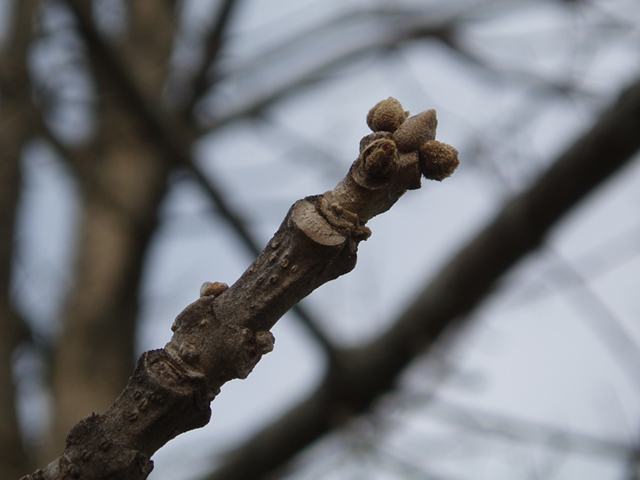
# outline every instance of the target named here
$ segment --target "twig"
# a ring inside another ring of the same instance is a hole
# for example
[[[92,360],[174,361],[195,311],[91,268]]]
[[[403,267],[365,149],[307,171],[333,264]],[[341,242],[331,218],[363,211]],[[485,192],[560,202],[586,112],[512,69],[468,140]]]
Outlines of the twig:
[[[69,431],[64,454],[48,466],[23,480],[60,480],[79,477],[96,480],[115,478],[130,480],[145,479],[154,467],[149,458],[167,442],[179,434],[208,424],[211,413],[209,404],[219,392],[222,385],[233,378],[246,378],[263,355],[274,349],[274,339],[269,330],[289,309],[319,286],[355,268],[358,244],[372,233],[365,225],[369,219],[390,209],[407,190],[420,188],[420,176],[441,179],[451,174],[459,164],[456,150],[435,140],[436,118],[433,109],[407,119],[403,107],[395,99],[387,99],[372,109],[366,120],[375,132],[363,138],[360,144],[360,154],[347,175],[333,190],[298,201],[291,208],[279,229],[259,257],[230,288],[220,283],[205,283],[201,290],[201,298],[184,309],[172,326],[174,336],[163,349],[146,352],[140,357],[135,371],[124,391],[103,415],[93,414],[83,419]]]
[[[205,54],[199,69],[192,79],[190,87],[187,91],[187,97],[185,101],[184,112],[185,116],[189,115],[198,99],[204,94],[208,86],[207,77],[207,73],[210,67],[215,64],[223,43],[223,36],[227,28],[234,8],[238,2],[235,0],[224,0],[213,26],[209,31],[204,43],[206,48]]]
[[[492,292],[501,276],[527,254],[540,246],[549,232],[562,216],[613,173],[631,160],[640,147],[640,81],[624,91],[616,103],[601,115],[597,123],[556,160],[548,170],[527,190],[508,202],[494,220],[477,237],[461,250],[422,292],[411,306],[401,314],[390,330],[366,346],[341,352],[351,366],[348,372],[330,370],[317,389],[282,417],[263,429],[247,442],[228,454],[222,464],[207,480],[260,479],[283,467],[297,452],[335,427],[338,413],[343,423],[351,416],[364,411],[381,395],[394,387],[395,378],[418,353],[432,347],[448,329],[460,322]]]
[[[142,94],[134,80],[118,57],[102,40],[91,20],[85,5],[77,0],[66,0],[78,20],[80,29],[94,58],[96,68],[104,70],[105,74],[110,76],[131,109],[132,115],[136,116],[147,129],[149,133],[149,139],[158,145],[158,151],[165,152],[165,160],[177,166],[184,166],[190,169],[218,210],[228,222],[247,248],[256,255],[261,251],[246,229],[246,223],[237,212],[232,209],[212,180],[205,176],[191,158],[191,147],[197,137],[197,132],[189,125],[177,118],[166,115]],[[325,350],[330,358],[335,358],[334,348],[328,338],[320,328],[317,321],[302,306],[296,306],[293,310],[312,335]]]

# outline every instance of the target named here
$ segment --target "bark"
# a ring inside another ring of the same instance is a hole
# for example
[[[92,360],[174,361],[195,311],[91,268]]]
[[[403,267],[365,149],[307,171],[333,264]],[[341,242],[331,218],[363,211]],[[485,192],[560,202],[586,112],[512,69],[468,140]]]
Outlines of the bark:
[[[392,389],[397,376],[410,361],[436,343],[446,329],[461,321],[488,296],[504,272],[541,245],[552,228],[571,208],[633,158],[640,146],[640,80],[623,92],[618,101],[602,114],[595,125],[566,150],[531,187],[506,204],[494,220],[454,257],[398,319],[390,330],[368,345],[341,352],[342,361],[332,366],[318,388],[285,415],[262,430],[249,441],[227,455],[222,464],[207,480],[254,480],[267,477],[282,469],[301,450],[354,415],[366,410],[384,393]]]
[[[332,191],[298,201],[291,208],[279,229],[258,258],[233,286],[206,282],[201,292],[201,298],[186,308],[176,319],[172,328],[174,335],[165,348],[144,353],[124,391],[103,415],[93,414],[83,419],[68,432],[64,454],[44,469],[24,478],[41,479],[83,478],[88,479],[145,479],[153,467],[150,457],[164,444],[179,434],[205,425],[210,419],[210,404],[224,383],[235,378],[246,378],[263,355],[273,349],[274,340],[269,329],[294,305],[317,287],[355,268],[357,245],[371,234],[365,223],[372,217],[386,211],[409,189],[420,188],[421,164],[448,159],[423,157],[417,150],[435,137],[435,111],[430,111],[404,122],[396,132],[375,132],[361,141],[361,153],[342,182]],[[456,151],[451,149],[448,158],[453,170],[458,163]],[[408,136],[416,140],[409,147],[404,140]],[[402,149],[395,149],[397,140]]]
[[[26,53],[31,37],[30,21],[35,7],[32,1],[26,0],[15,5],[15,32],[9,44],[5,46],[0,58],[0,86],[2,97],[2,107],[0,111],[0,381],[2,385],[0,392],[0,479],[13,479],[27,472],[30,467],[30,460],[25,451],[17,420],[15,390],[12,368],[12,357],[18,344],[28,338],[28,328],[13,307],[10,296],[11,268],[14,250],[14,229],[21,184],[20,177],[20,164],[22,148],[31,136],[31,116],[22,106],[28,100],[31,92],[26,63]]]

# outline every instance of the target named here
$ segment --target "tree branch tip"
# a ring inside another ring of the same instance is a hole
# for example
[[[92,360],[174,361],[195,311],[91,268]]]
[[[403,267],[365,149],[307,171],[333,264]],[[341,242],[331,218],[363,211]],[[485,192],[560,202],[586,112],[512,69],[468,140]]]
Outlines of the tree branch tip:
[[[361,140],[359,154],[343,180],[332,190],[300,200],[293,205],[276,233],[256,260],[231,287],[221,282],[203,282],[199,298],[180,313],[172,325],[173,336],[164,348],[143,353],[126,388],[105,414],[86,417],[70,430],[66,447],[61,457],[45,469],[34,473],[28,480],[48,480],[67,478],[104,478],[112,476],[92,473],[113,470],[116,479],[139,480],[145,479],[153,466],[150,457],[167,442],[179,434],[206,425],[211,417],[210,404],[227,381],[248,376],[262,357],[274,349],[275,339],[270,330],[283,314],[319,286],[351,271],[356,265],[358,244],[371,236],[371,230],[366,225],[371,218],[389,210],[406,191],[421,187],[421,175],[439,181],[451,175],[459,163],[457,149],[435,140],[437,122],[435,110],[428,110],[411,117],[396,99],[390,97],[376,105],[367,115],[367,122],[374,131]],[[115,457],[123,459],[121,463],[113,461]],[[91,458],[82,456],[90,450]]]
[[[400,102],[392,96],[377,103],[367,114],[367,123],[375,135],[364,138],[361,144],[361,152],[366,169],[375,177],[389,177],[394,173],[398,154],[407,153],[418,150],[420,169],[425,178],[440,181],[452,175],[460,163],[457,150],[451,146],[435,140],[435,135],[437,127],[437,115],[434,109],[424,111],[410,118],[409,112],[404,110]],[[395,143],[397,151],[393,151],[389,144],[389,140]]]
[[[390,97],[375,105],[367,114],[367,122],[374,132],[360,139],[360,155],[352,165],[348,174],[333,191],[326,192],[318,205],[319,211],[328,223],[344,235],[348,235],[356,241],[366,240],[370,234],[369,230],[359,230],[373,217],[388,210],[406,191],[420,188],[423,174],[427,179],[441,180],[451,175],[459,164],[458,153],[453,147],[435,141],[437,122],[436,111],[432,109],[424,111],[410,117],[397,99]]]

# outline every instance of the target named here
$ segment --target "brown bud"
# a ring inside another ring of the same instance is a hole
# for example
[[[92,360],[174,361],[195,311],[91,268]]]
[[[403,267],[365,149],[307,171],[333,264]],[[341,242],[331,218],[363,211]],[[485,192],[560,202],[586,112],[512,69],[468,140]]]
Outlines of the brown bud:
[[[372,232],[369,228],[365,226],[363,226],[356,228],[351,234],[352,238],[353,238],[358,241],[365,241],[372,236]]]
[[[432,109],[420,113],[407,119],[398,129],[393,135],[393,138],[399,151],[405,153],[418,150],[425,142],[435,139],[437,124],[437,120],[436,111]]]
[[[373,142],[364,150],[363,154],[364,166],[368,173],[374,177],[379,178],[386,178],[396,172],[398,165],[396,144],[391,140],[385,139],[380,139]]]
[[[229,288],[227,284],[219,282],[206,282],[201,286],[200,293],[200,297],[203,297],[212,295],[215,297],[219,296],[222,293]]]
[[[401,124],[405,121],[407,114],[398,100],[390,96],[388,99],[381,101],[374,106],[368,113],[366,121],[371,130],[375,132],[380,131],[385,131],[392,132],[396,131]]]
[[[458,151],[453,147],[447,144],[435,140],[431,140],[422,145],[419,150],[419,162],[421,171],[425,178],[440,181],[450,176],[456,169],[460,163],[458,156]]]
[[[255,336],[256,340],[256,348],[258,352],[262,355],[266,354],[274,350],[275,337],[268,331],[258,331]]]

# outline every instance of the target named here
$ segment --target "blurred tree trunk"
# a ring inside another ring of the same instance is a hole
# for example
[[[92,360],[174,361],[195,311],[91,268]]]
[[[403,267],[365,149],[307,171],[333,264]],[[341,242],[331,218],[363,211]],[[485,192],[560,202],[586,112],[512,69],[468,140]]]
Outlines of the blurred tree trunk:
[[[135,328],[138,311],[138,291],[144,255],[156,225],[158,207],[166,191],[170,166],[162,152],[158,151],[146,127],[131,110],[136,107],[121,95],[112,75],[106,72],[100,58],[90,57],[99,96],[97,110],[98,130],[89,145],[75,151],[71,157],[82,188],[82,206],[79,244],[73,285],[63,317],[63,332],[56,346],[52,379],[56,412],[48,454],[52,459],[63,449],[66,432],[81,418],[94,411],[104,411],[120,393],[135,366],[134,350]],[[131,3],[129,32],[117,50],[131,72],[143,85],[149,97],[159,104],[173,38],[173,14],[166,2],[141,0]],[[79,2],[82,15],[91,15],[88,2]]]
[[[29,458],[25,451],[18,425],[15,399],[16,393],[12,372],[12,357],[18,344],[27,338],[27,327],[14,309],[10,296],[10,275],[14,252],[14,228],[21,183],[20,174],[20,163],[23,147],[32,136],[32,109],[28,108],[31,92],[27,73],[26,54],[32,33],[31,25],[35,1],[25,0],[16,5],[13,13],[14,28],[9,39],[0,54],[0,91],[2,106],[0,110],[0,385],[0,479],[14,479],[30,470]]]

